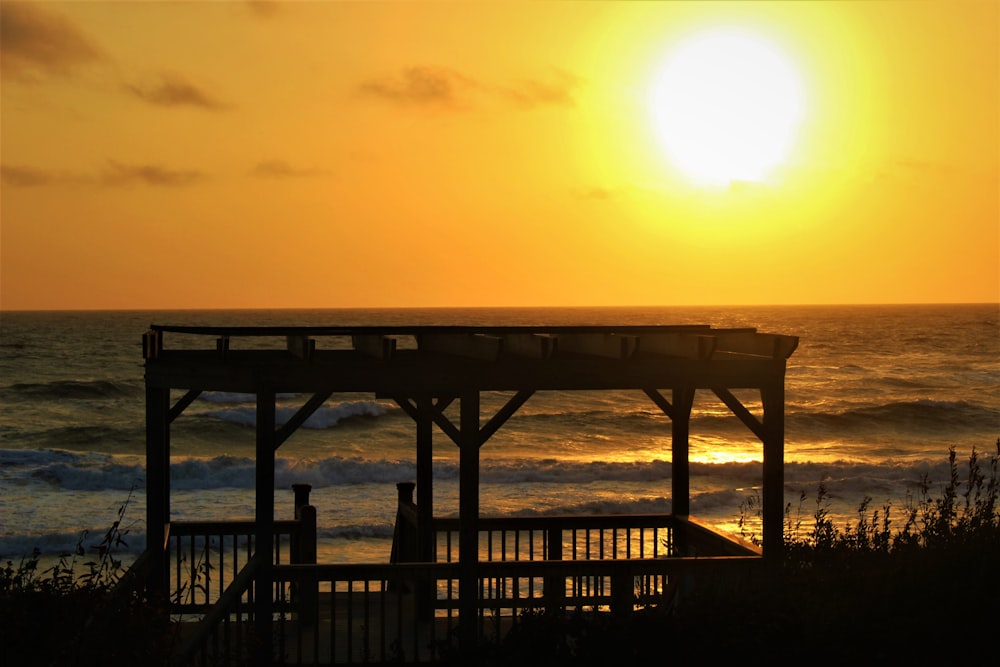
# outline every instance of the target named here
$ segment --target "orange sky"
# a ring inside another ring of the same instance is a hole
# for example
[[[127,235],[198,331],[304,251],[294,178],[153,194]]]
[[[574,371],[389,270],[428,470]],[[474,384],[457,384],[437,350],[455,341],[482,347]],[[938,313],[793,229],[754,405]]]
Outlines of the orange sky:
[[[485,3],[3,2],[2,17],[0,307],[5,309],[176,308],[1000,302],[1000,41],[1000,10],[995,2],[631,3],[607,2]],[[722,25],[751,30],[784,55],[801,80],[804,112],[786,161],[765,181],[706,186],[690,182],[655,140],[648,90],[672,51],[692,35]]]

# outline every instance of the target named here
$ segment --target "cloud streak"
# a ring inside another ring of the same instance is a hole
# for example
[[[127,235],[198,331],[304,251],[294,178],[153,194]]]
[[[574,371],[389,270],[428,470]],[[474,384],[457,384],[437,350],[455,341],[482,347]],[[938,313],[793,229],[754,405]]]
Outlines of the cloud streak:
[[[260,161],[251,171],[251,175],[264,178],[284,179],[291,178],[300,178],[316,176],[322,173],[320,170],[309,168],[301,168],[295,167],[282,160],[276,159]]]
[[[16,187],[33,187],[50,185],[58,181],[59,177],[51,172],[31,167],[16,165],[2,165],[0,168],[0,182],[6,185]]]
[[[151,84],[143,85],[125,84],[125,90],[140,99],[150,104],[166,107],[179,107],[188,106],[216,112],[230,107],[177,73],[160,73],[159,80]]]
[[[67,75],[75,68],[105,59],[102,51],[76,25],[66,18],[42,8],[35,3],[17,2],[1,2],[0,10],[0,73],[24,81],[35,80],[39,73],[46,75]]]
[[[575,106],[575,100],[573,94],[579,83],[578,77],[563,71],[558,71],[554,81],[543,81],[532,79],[522,80],[512,87],[500,89],[500,93],[515,104],[525,109],[531,109],[541,106],[561,106],[570,107]]]
[[[416,66],[405,69],[397,75],[368,80],[360,84],[358,91],[363,95],[399,105],[410,106],[434,106],[450,108],[458,108],[468,105],[469,95],[480,86],[476,81],[452,69],[433,66]]]
[[[509,85],[497,85],[482,81],[447,67],[421,65],[405,68],[394,75],[370,79],[361,83],[357,89],[362,96],[403,107],[433,107],[457,110],[464,110],[472,107],[477,98],[489,97],[502,99],[526,110],[547,106],[575,107],[574,92],[580,82],[577,77],[565,71],[556,71],[554,77],[548,80],[533,78],[523,79]]]
[[[181,187],[193,185],[206,180],[206,174],[195,170],[180,170],[170,169],[154,164],[125,164],[110,160],[108,166],[102,176],[101,181],[104,185],[113,186],[126,186],[138,184],[160,187]]]

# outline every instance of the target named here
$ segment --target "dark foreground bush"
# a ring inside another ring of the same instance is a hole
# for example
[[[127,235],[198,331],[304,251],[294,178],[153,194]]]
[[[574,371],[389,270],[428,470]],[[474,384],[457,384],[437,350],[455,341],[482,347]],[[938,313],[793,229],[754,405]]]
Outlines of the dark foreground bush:
[[[894,530],[890,506],[871,511],[869,498],[861,502],[856,525],[838,528],[827,518],[825,489],[820,486],[812,526],[804,533],[801,525],[790,525],[786,531],[785,557],[779,566],[740,586],[714,587],[711,581],[694,582],[676,607],[648,609],[621,620],[602,615],[528,615],[500,647],[484,649],[480,663],[500,665],[602,665],[667,664],[675,660],[704,661],[738,660],[742,664],[778,664],[787,661],[821,664],[884,665],[908,660],[913,664],[1000,664],[1000,513],[999,441],[996,452],[984,462],[973,451],[964,477],[950,450],[951,477],[939,497],[932,497],[930,481],[921,479],[918,496],[902,509],[902,525]]]
[[[11,666],[52,665],[60,666],[121,665],[165,665],[169,652],[169,624],[166,615],[145,601],[123,576],[126,571],[114,553],[123,546],[126,532],[121,525],[127,502],[119,509],[118,518],[97,546],[89,550],[84,546],[86,535],[81,536],[75,553],[62,555],[54,566],[41,570],[38,550],[14,564],[11,560],[0,568],[0,628],[2,664]]]

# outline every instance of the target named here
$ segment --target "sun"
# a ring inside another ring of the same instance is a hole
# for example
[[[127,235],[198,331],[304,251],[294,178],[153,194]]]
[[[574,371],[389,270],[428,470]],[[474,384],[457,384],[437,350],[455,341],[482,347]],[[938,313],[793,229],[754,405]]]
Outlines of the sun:
[[[787,159],[804,111],[804,98],[798,73],[789,58],[770,41],[758,33],[738,28],[718,28],[696,34],[673,49],[654,78],[650,89],[649,106],[653,128],[670,162],[692,181],[699,184],[724,185],[736,181],[766,181],[770,174]]]

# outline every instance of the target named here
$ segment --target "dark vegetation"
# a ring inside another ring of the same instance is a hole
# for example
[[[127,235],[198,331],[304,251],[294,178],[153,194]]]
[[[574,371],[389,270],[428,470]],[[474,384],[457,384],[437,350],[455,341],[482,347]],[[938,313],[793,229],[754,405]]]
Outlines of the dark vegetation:
[[[489,658],[496,665],[653,665],[691,659],[710,664],[729,659],[744,664],[888,665],[907,661],[911,664],[1000,664],[1000,439],[995,453],[984,460],[973,450],[964,472],[953,449],[949,451],[950,479],[937,496],[928,478],[920,480],[917,492],[896,515],[889,505],[874,510],[868,497],[859,505],[856,523],[839,528],[829,517],[827,491],[820,484],[810,520],[801,520],[808,500],[803,495],[797,512],[787,506],[785,557],[779,566],[742,585],[713,586],[711,581],[683,582],[677,607],[646,609],[622,621],[603,616],[540,616],[528,618]],[[743,510],[753,512],[759,505],[751,498]]]
[[[678,605],[645,609],[625,618],[572,614],[525,616],[501,645],[484,648],[475,663],[485,665],[652,665],[692,659],[709,664],[736,659],[742,664],[778,664],[788,661],[828,664],[1000,664],[1000,439],[995,452],[984,460],[973,450],[966,467],[958,463],[953,449],[949,452],[951,477],[938,496],[927,478],[920,480],[916,494],[899,511],[887,505],[874,510],[868,497],[859,505],[856,523],[840,528],[829,519],[827,490],[820,484],[811,516],[804,496],[796,513],[788,506],[784,560],[738,587],[713,585],[711,581],[681,582]],[[38,553],[0,568],[0,649],[4,665],[165,665],[176,635],[167,618],[132,589],[114,549],[122,546],[127,531],[120,527],[125,508],[87,562],[83,545],[50,568],[40,572]],[[758,503],[749,498],[743,512],[754,512]]]

